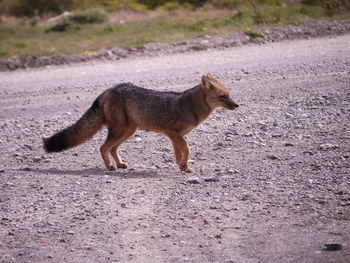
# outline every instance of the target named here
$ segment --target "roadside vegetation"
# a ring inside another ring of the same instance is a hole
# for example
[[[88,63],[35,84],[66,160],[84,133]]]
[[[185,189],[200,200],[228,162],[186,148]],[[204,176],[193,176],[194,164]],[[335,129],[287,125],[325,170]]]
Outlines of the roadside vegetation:
[[[185,0],[179,1],[157,0],[56,0],[49,1],[40,0],[0,0],[0,59],[15,58],[26,56],[43,56],[65,54],[90,53],[104,48],[116,46],[123,47],[140,47],[150,42],[164,42],[181,40],[205,35],[220,34],[226,34],[238,31],[242,31],[252,36],[256,35],[255,30],[262,27],[272,27],[288,24],[303,23],[321,19],[345,19],[350,18],[350,0],[238,0]]]

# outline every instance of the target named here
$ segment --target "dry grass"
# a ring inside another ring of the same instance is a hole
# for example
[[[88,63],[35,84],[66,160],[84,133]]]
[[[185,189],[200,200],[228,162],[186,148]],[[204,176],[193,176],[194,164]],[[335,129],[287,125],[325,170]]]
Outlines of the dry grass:
[[[323,10],[318,7],[308,7],[299,5],[282,8],[269,8],[262,10],[259,23],[250,9],[234,10],[227,10],[204,7],[194,11],[183,9],[171,11],[160,10],[152,11],[121,11],[108,14],[108,20],[100,24],[77,25],[71,22],[64,32],[46,32],[54,25],[48,21],[48,17],[41,19],[21,19],[10,17],[2,17],[0,24],[0,58],[16,58],[27,55],[42,56],[64,54],[71,54],[91,52],[108,47],[115,46],[125,47],[134,46],[140,46],[150,42],[161,42],[176,41],[199,36],[215,34],[226,34],[238,31],[246,31],[248,27],[252,29],[259,27],[269,27],[293,23],[302,23],[324,18]],[[334,18],[350,18],[349,13]]]

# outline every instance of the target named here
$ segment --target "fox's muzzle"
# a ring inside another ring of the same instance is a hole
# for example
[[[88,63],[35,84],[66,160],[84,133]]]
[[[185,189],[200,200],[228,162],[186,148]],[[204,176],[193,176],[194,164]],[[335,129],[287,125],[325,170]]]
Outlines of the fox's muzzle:
[[[225,104],[226,104],[226,108],[230,110],[233,110],[239,107],[239,105],[235,103],[232,99],[228,99]]]

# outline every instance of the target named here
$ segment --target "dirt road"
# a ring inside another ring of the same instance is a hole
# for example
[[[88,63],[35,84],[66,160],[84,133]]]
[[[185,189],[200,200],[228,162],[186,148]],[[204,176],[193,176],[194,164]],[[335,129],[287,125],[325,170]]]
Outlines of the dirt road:
[[[138,262],[208,262],[237,263],[274,262],[350,262],[350,70],[350,34],[338,37],[285,42],[229,49],[170,55],[162,57],[126,59],[122,61],[53,67],[0,74],[0,262]],[[129,169],[110,172],[104,171],[98,148],[106,135],[105,130],[98,133],[91,141],[66,152],[50,155],[44,153],[40,139],[74,122],[103,90],[117,83],[130,82],[147,88],[181,91],[196,85],[202,74],[210,72],[229,88],[233,98],[241,105],[237,111],[218,110],[187,137],[191,150],[191,166],[197,171],[191,175],[180,173],[174,162],[170,142],[159,134],[139,132],[122,146],[121,155],[129,164]],[[342,251],[323,251],[325,243],[342,243]]]

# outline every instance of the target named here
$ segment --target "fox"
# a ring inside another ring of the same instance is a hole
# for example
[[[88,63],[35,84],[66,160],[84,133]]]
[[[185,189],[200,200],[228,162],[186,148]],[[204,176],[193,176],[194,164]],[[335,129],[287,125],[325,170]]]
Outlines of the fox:
[[[105,126],[108,130],[106,139],[100,148],[100,153],[107,170],[113,171],[119,168],[126,169],[129,165],[122,160],[118,152],[119,146],[128,139],[138,130],[150,131],[163,134],[169,138],[173,147],[175,160],[181,171],[188,173],[194,172],[188,163],[190,149],[184,137],[207,118],[218,107],[234,110],[239,106],[230,96],[229,92],[211,73],[202,76],[200,83],[194,87],[181,92],[167,91],[157,91],[136,86],[131,83],[122,83],[106,90],[96,98],[91,107],[72,125],[59,131],[48,138],[43,138],[43,145],[46,153],[59,152],[79,145],[90,139]],[[110,161],[109,154],[114,158],[115,164]]]

